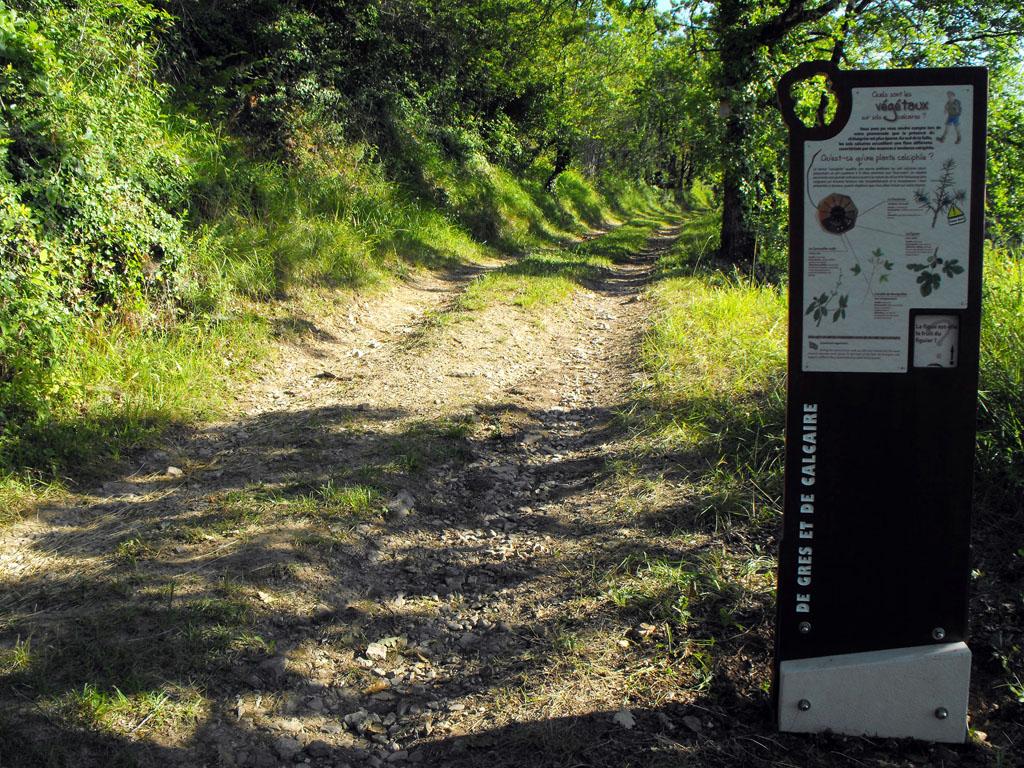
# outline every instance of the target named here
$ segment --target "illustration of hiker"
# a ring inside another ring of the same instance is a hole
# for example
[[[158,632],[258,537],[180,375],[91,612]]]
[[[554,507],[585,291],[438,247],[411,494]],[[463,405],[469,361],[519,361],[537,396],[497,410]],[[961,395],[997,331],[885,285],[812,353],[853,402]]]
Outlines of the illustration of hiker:
[[[953,126],[956,135],[955,144],[961,143],[961,134],[959,126],[960,117],[962,112],[962,106],[960,100],[956,98],[956,94],[952,91],[947,91],[947,101],[944,107],[945,112],[947,116],[946,123],[942,135],[936,139],[939,142],[944,142],[947,136],[950,126]]]

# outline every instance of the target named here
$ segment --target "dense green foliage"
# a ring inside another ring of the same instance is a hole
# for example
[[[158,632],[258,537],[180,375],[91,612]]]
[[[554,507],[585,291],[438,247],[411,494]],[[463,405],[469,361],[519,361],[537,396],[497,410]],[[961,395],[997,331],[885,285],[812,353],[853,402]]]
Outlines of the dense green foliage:
[[[476,145],[492,159],[523,170],[549,148],[554,156],[576,160],[584,142],[599,138],[603,145],[636,107],[636,86],[651,69],[654,42],[667,33],[667,20],[639,2],[529,2],[525,0],[489,0],[480,3],[430,2],[423,0],[292,2],[240,0],[214,4],[182,0],[170,0],[164,5],[178,18],[164,61],[169,74],[188,97],[260,141],[288,151],[295,146],[296,134],[308,129],[370,141],[394,164],[415,173],[401,149],[405,123],[411,113],[436,125],[439,142],[454,155]]]
[[[2,117],[0,124],[0,250],[4,256],[0,273],[0,403],[2,446],[8,456],[17,454],[18,435],[36,429],[73,386],[74,370],[54,363],[84,341],[91,327],[121,321],[132,327],[164,328],[174,317],[168,298],[177,293],[180,273],[190,241],[184,218],[191,190],[191,168],[163,110],[167,88],[156,79],[155,39],[167,18],[147,5],[136,3],[43,3],[16,10],[0,6]]]

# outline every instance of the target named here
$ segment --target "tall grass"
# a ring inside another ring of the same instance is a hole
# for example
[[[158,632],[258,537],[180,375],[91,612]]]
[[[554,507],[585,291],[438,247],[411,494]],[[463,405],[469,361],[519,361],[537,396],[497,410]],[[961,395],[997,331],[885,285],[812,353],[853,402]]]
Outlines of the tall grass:
[[[40,417],[5,432],[0,442],[5,466],[58,475],[73,469],[76,474],[87,474],[141,443],[150,435],[171,424],[214,414],[255,359],[266,354],[264,347],[269,335],[266,323],[253,315],[241,315],[218,322],[207,318],[179,323],[168,329],[134,329],[122,322],[83,318],[67,331],[55,382],[61,395]]]
[[[490,253],[453,219],[450,213],[416,197],[411,190],[388,178],[384,166],[374,158],[372,146],[357,145],[305,151],[292,163],[246,159],[243,148],[219,136],[197,144],[196,202],[200,247],[190,265],[193,302],[204,309],[235,294],[261,300],[279,297],[295,286],[356,289],[372,286],[413,266],[439,267],[484,260]]]
[[[710,463],[729,474],[738,472],[760,488],[771,488],[773,498],[780,481],[783,416],[785,404],[786,325],[784,292],[777,287],[719,275],[666,278],[653,291],[660,310],[643,346],[643,361],[649,372],[649,395],[655,407],[650,436],[658,441],[710,456]]]
[[[978,473],[987,497],[1015,505],[1018,513],[1023,512],[1021,499],[1024,488],[1024,250],[991,249],[987,255],[984,281],[978,450]]]

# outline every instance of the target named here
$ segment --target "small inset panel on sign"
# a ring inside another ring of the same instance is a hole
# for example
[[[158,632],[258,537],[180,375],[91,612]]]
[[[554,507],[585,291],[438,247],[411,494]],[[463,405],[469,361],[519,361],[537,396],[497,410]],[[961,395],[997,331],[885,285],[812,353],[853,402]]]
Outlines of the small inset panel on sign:
[[[958,360],[959,317],[955,315],[917,315],[914,320],[913,367],[918,368],[956,368]]]

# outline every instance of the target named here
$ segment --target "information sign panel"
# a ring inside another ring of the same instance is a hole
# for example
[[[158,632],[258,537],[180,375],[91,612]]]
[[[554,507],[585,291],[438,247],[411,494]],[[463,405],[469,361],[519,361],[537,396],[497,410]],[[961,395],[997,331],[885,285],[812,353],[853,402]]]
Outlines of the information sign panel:
[[[966,646],[969,531],[979,348],[987,74],[982,68],[845,72],[826,62],[810,62],[788,73],[779,85],[780,102],[790,130],[790,318],[785,517],[779,567],[776,691],[781,726],[787,730],[824,730],[957,741],[965,738],[968,653]],[[831,125],[807,128],[795,115],[791,88],[797,81],[824,74],[839,106]],[[920,684],[896,686],[898,694],[867,712],[857,702],[864,688],[901,674],[914,676]]]

